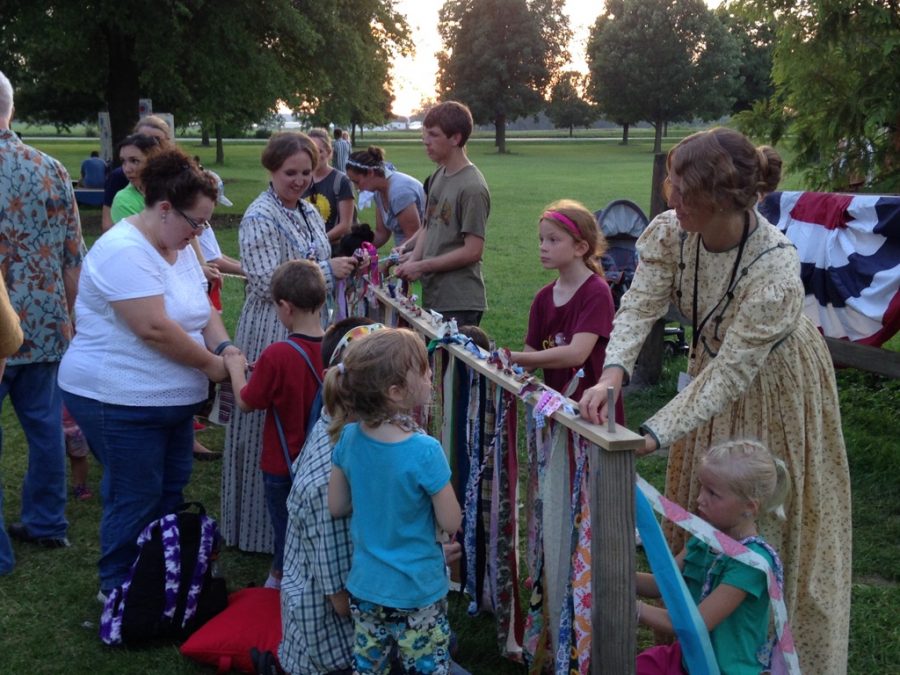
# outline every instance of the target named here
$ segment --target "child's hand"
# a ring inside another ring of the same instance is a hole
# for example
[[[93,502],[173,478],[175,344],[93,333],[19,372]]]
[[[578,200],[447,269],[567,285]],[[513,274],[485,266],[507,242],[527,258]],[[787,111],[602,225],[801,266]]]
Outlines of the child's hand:
[[[407,261],[400,264],[395,271],[396,276],[408,281],[414,281],[419,279],[425,271],[425,261]]]
[[[243,373],[246,372],[248,365],[245,355],[239,351],[230,351],[223,354],[225,365],[229,373],[236,371]]]
[[[449,542],[443,544],[443,551],[445,562],[445,564],[449,565],[461,559],[462,555],[462,544],[454,539]]]
[[[327,596],[331,603],[335,613],[342,617],[349,617],[351,613],[349,601],[349,593],[345,590],[341,590],[334,594]]]

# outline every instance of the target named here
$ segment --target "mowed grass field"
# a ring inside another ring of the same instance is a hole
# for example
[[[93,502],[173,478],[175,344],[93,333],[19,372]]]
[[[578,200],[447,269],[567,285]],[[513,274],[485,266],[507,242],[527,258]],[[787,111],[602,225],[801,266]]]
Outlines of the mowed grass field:
[[[578,199],[595,211],[616,198],[629,198],[648,211],[653,156],[650,139],[636,139],[624,147],[615,140],[538,140],[510,138],[508,155],[498,156],[489,138],[470,141],[469,154],[485,175],[492,193],[492,211],[487,232],[484,267],[490,308],[482,325],[499,344],[520,348],[534,292],[554,277],[540,267],[537,257],[537,220],[545,204],[562,197]],[[72,548],[54,552],[15,543],[18,566],[12,575],[0,578],[0,673],[180,673],[213,672],[183,659],[174,646],[132,651],[102,648],[96,634],[100,606],[95,602],[98,547],[99,498],[86,502],[69,502]],[[838,373],[844,423],[854,487],[854,578],[850,673],[900,673],[900,633],[896,621],[900,607],[900,452],[897,441],[900,432],[899,383],[852,371]],[[237,256],[237,218],[265,186],[267,177],[258,160],[264,142],[226,143],[224,165],[213,165],[214,151],[189,138],[179,144],[221,175],[234,208],[218,209],[213,221],[222,249]],[[498,658],[491,617],[467,617],[464,599],[451,595],[452,623],[460,638],[459,662],[475,674],[524,672],[522,667]],[[26,446],[10,404],[5,405],[2,418],[4,441],[0,472],[6,492],[4,510],[7,523],[18,519],[19,489],[26,466]],[[370,143],[381,145],[399,170],[424,179],[433,169],[415,135],[403,140],[357,139],[356,150]],[[631,394],[626,401],[630,426],[635,427],[673,396],[679,362],[667,361],[661,385]],[[246,554],[230,548],[222,554],[222,568],[232,590],[264,581],[269,556]],[[219,463],[197,463],[186,497],[202,501],[214,515],[219,512]],[[32,141],[25,139],[63,161],[75,177],[82,159],[98,146],[91,141]],[[226,323],[233,329],[243,299],[240,281],[226,280]],[[660,486],[666,460],[653,457],[640,460],[638,471]],[[200,439],[211,448],[221,449],[224,433],[218,429],[201,432]],[[96,239],[97,210],[83,210],[88,243]],[[91,486],[97,494],[100,471],[92,465]],[[801,188],[788,174],[784,188]],[[665,150],[686,132],[672,133]],[[371,211],[363,211],[360,219],[372,221]],[[890,347],[900,348],[896,337]]]

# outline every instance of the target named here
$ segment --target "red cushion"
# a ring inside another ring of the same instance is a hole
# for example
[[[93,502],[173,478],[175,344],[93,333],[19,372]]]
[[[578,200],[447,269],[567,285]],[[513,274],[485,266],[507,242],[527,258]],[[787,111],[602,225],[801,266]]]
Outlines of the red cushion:
[[[250,657],[250,648],[255,647],[261,652],[270,651],[277,656],[277,651],[282,635],[280,607],[280,594],[278,590],[265,588],[247,588],[231,594],[227,608],[198,629],[179,649],[183,655],[194,660],[217,667],[219,674],[233,669],[252,674],[254,670]]]

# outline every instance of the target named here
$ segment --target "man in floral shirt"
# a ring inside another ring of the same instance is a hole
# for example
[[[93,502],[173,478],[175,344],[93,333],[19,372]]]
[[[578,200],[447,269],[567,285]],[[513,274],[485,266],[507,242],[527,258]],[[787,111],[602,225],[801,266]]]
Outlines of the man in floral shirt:
[[[57,382],[57,368],[72,336],[72,312],[84,248],[74,192],[68,173],[58,161],[22,143],[10,128],[13,109],[13,89],[8,79],[0,71],[0,267],[24,333],[23,347],[9,358],[0,385],[0,403],[9,395],[29,445],[29,463],[22,490],[21,521],[9,525],[9,535],[19,540],[51,547],[68,547],[66,512],[65,452],[61,416],[61,399]],[[0,510],[0,575],[11,571],[15,560]]]

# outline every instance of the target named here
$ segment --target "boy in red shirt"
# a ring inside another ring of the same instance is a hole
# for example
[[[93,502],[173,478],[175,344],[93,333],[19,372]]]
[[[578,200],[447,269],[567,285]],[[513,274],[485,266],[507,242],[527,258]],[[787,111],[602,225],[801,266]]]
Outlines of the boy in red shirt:
[[[243,357],[239,354],[226,359],[237,405],[244,411],[267,409],[260,465],[263,474],[266,503],[273,526],[275,546],[273,562],[266,587],[280,588],[287,514],[286,503],[291,484],[291,474],[275,421],[275,410],[282,425],[291,462],[297,457],[304,443],[312,404],[320,385],[322,374],[321,342],[324,334],[321,326],[320,313],[326,298],[326,284],[319,267],[308,260],[292,260],[279,266],[272,277],[271,292],[281,322],[290,332],[288,339],[306,352],[313,369],[294,346],[285,341],[275,342],[263,351],[254,365],[252,378],[247,382]]]

